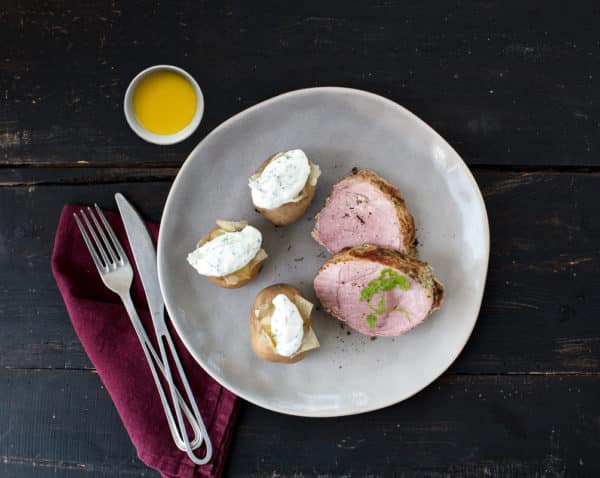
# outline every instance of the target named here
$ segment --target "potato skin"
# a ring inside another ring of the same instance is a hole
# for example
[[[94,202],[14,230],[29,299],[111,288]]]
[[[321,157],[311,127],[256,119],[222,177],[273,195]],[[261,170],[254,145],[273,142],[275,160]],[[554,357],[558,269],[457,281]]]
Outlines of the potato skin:
[[[237,289],[251,282],[258,274],[262,268],[262,262],[254,262],[254,259],[241,269],[226,276],[205,276],[213,283],[221,287],[229,289]],[[218,226],[210,231],[199,240],[196,247],[199,247],[218,236],[222,231]],[[233,283],[226,281],[226,278],[245,270],[246,268],[248,271],[248,277],[245,278]]]
[[[258,357],[268,361],[288,364],[295,363],[303,359],[307,352],[298,353],[291,357],[287,357],[279,355],[262,332],[262,327],[258,318],[254,311],[264,305],[270,305],[275,297],[279,294],[284,294],[291,300],[297,295],[303,296],[296,287],[282,283],[269,286],[258,293],[253,304],[250,312],[249,321],[252,349]],[[304,325],[305,333],[308,328],[306,319]]]
[[[290,202],[273,209],[260,208],[255,206],[255,210],[262,215],[276,226],[283,226],[292,224],[300,219],[312,201],[315,194],[317,185],[311,185],[308,179],[304,189],[305,197],[301,200],[297,202]],[[276,153],[263,162],[260,167],[256,170],[254,174],[260,174],[273,159],[281,153]]]

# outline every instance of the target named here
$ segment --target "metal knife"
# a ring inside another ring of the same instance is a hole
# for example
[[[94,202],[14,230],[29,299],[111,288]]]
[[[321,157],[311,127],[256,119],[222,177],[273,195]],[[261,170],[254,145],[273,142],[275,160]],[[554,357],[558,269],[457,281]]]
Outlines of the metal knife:
[[[179,436],[183,441],[185,450],[192,461],[197,464],[205,464],[211,459],[212,451],[212,446],[194,397],[166,324],[164,313],[164,305],[158,279],[156,254],[153,242],[143,221],[137,212],[121,193],[116,193],[115,198],[119,210],[142,283],[152,318],[164,368],[165,374],[171,393],[172,399],[179,425]],[[181,397],[175,386],[165,342],[168,348],[182,383],[183,383],[188,401],[193,411],[193,417],[199,426],[201,435],[191,443],[183,419],[187,407],[183,406],[183,414],[180,401]],[[206,448],[206,453],[204,457],[200,458],[193,453],[193,449],[200,445],[204,441]]]

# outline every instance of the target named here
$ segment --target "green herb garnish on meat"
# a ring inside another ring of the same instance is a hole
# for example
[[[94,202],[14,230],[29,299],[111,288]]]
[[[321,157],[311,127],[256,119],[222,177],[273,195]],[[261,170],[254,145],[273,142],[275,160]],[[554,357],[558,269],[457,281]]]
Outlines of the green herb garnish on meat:
[[[406,292],[409,288],[409,282],[407,278],[399,274],[390,268],[382,269],[379,277],[370,281],[366,287],[361,290],[360,301],[366,301],[372,313],[367,315],[365,319],[368,323],[370,328],[375,328],[378,316],[397,310],[402,311],[408,319],[408,314],[400,308],[390,309],[386,309],[385,300],[385,292],[390,291],[397,287]],[[379,295],[379,300],[375,301],[377,295]]]
[[[377,318],[374,314],[370,314],[365,317],[368,323],[370,328],[375,328]]]

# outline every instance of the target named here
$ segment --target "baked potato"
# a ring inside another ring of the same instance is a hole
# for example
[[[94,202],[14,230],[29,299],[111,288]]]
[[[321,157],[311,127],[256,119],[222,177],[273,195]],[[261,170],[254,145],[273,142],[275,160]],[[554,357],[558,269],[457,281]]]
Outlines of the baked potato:
[[[256,254],[246,265],[239,269],[223,276],[215,276],[207,275],[207,278],[217,285],[221,287],[230,289],[239,288],[245,285],[255,278],[262,268],[262,262],[268,257],[264,249],[260,248]],[[211,230],[198,241],[197,248],[214,239],[229,232],[237,232],[241,231],[248,225],[247,221],[234,221],[216,220],[217,227]]]
[[[256,210],[258,212],[275,225],[280,226],[290,225],[300,219],[310,204],[314,197],[317,185],[317,181],[321,173],[319,166],[308,160],[309,169],[309,173],[303,188],[297,195],[286,202],[276,207],[269,208],[258,206],[253,194],[253,203]],[[250,188],[253,188],[252,184],[255,184],[269,164],[274,160],[282,156],[298,150],[293,150],[286,153],[279,152],[266,159],[249,179]],[[304,153],[301,154],[305,157]]]
[[[259,292],[251,308],[249,320],[252,347],[257,356],[267,361],[291,364],[303,359],[308,351],[319,347],[319,342],[311,326],[310,315],[314,305],[304,298],[301,293],[296,287],[286,284],[276,284],[268,287]],[[275,311],[274,301],[281,293],[294,304],[302,319],[302,327],[303,333],[299,347],[289,355],[278,354],[277,343],[271,325],[271,320]]]

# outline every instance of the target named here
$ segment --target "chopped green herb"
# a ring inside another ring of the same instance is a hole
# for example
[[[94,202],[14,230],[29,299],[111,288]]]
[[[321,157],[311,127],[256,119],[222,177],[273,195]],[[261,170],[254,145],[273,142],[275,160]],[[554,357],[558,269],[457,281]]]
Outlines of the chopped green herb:
[[[374,314],[370,314],[365,317],[368,323],[370,328],[375,328],[377,318]]]
[[[375,328],[377,317],[385,313],[397,310],[403,312],[409,321],[410,319],[408,315],[403,309],[396,308],[387,310],[385,306],[385,292],[390,291],[397,287],[402,290],[406,291],[410,288],[408,279],[390,268],[382,269],[379,277],[370,281],[365,288],[361,289],[360,300],[367,302],[372,313],[367,315],[365,319],[368,323],[370,328]],[[372,301],[377,294],[380,294],[379,300],[376,306],[372,305]]]

